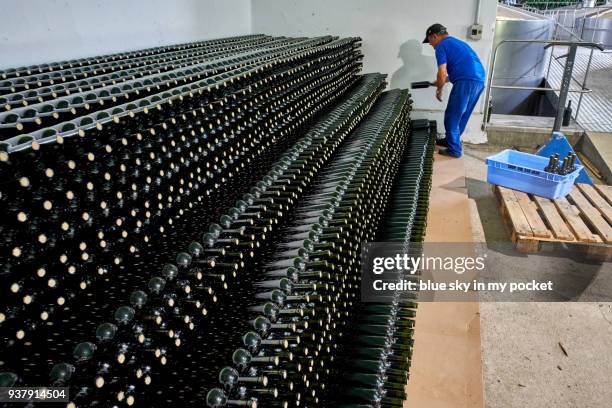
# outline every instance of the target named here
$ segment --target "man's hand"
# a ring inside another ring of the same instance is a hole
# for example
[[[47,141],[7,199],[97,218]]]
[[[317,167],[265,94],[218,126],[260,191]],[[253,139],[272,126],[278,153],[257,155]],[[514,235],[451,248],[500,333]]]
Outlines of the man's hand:
[[[442,101],[442,91],[444,86],[448,80],[447,70],[446,69],[447,65],[445,64],[440,64],[438,67],[438,71],[436,80],[435,84],[437,88],[436,93],[436,97],[441,103]]]

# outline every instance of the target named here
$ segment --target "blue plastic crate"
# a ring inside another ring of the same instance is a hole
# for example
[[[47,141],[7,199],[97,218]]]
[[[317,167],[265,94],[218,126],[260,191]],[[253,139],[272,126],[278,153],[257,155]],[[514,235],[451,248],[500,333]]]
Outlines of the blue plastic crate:
[[[552,199],[564,197],[570,192],[583,166],[576,164],[576,170],[569,174],[561,175],[547,172],[543,170],[548,164],[549,158],[508,149],[487,158],[486,162],[488,167],[487,180],[490,183]]]

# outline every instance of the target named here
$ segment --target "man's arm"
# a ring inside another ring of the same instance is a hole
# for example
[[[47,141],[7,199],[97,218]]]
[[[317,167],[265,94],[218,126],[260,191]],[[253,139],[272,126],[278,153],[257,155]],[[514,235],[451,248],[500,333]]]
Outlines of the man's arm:
[[[448,81],[447,68],[446,70],[447,65],[448,64],[444,63],[438,66],[437,78],[436,79],[435,85],[437,89],[436,92],[436,97],[441,103],[442,101],[442,91],[444,86]]]

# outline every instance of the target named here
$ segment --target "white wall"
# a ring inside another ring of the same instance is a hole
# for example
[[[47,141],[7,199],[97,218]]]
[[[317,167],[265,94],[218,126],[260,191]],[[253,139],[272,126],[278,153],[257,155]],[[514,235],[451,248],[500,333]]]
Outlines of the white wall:
[[[311,36],[330,34],[342,36],[359,36],[363,38],[364,72],[387,72],[391,88],[408,88],[411,81],[435,79],[436,66],[433,48],[422,42],[426,28],[433,23],[439,22],[446,26],[452,35],[465,40],[468,27],[474,22],[477,0],[252,0],[252,30],[256,33]],[[482,0],[480,21],[484,26],[483,40],[469,42],[487,67],[490,56],[494,31],[497,0]],[[444,110],[446,105],[435,100],[434,89],[413,90],[415,109],[428,110],[420,115],[440,119],[440,113],[431,112]],[[477,129],[476,123],[469,128]],[[419,116],[419,112],[415,112],[415,117]],[[442,122],[439,127],[443,129]]]
[[[20,66],[131,50],[227,36],[249,34],[251,30],[251,0],[20,0],[14,1],[0,0],[0,68]]]

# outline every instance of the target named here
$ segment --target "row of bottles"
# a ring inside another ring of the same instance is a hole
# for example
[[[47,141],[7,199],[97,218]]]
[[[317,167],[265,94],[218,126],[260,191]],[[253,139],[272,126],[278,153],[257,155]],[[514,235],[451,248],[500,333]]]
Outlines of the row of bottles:
[[[0,81],[0,103],[6,111],[58,98],[81,93],[107,86],[116,85],[144,77],[195,65],[206,62],[209,67],[224,70],[230,68],[225,63],[229,57],[234,56],[238,53],[259,49],[265,46],[285,43],[293,40],[276,40],[270,37],[264,37],[256,39],[243,39],[220,44],[205,44],[196,48],[190,48],[160,55],[149,55],[140,57],[100,63],[84,67],[63,69],[43,74],[35,74],[10,80]]]
[[[359,53],[352,45],[359,40],[354,38],[338,39],[328,36],[309,39],[283,39],[249,47],[247,51],[226,50],[227,55],[219,59],[214,48],[188,66],[159,73],[154,73],[121,83],[108,85],[63,96],[52,96],[53,99],[9,110],[0,114],[0,130],[4,136],[4,149],[13,150],[24,144],[40,143],[52,138],[67,137],[90,128],[92,124],[103,123],[118,117],[135,115],[138,111],[157,109],[161,105],[193,98],[207,102],[219,93],[224,95],[239,94],[255,82],[255,77],[260,77],[268,70],[282,75],[290,69],[279,70],[280,65],[297,68],[317,54],[331,51],[353,59],[359,59]]]
[[[5,80],[13,78],[23,78],[25,83],[37,82],[28,80],[40,74],[61,72],[63,74],[79,73],[79,68],[88,68],[93,67],[98,70],[109,68],[101,64],[124,61],[131,61],[138,58],[150,57],[154,57],[159,54],[166,55],[182,51],[204,47],[217,46],[225,46],[233,43],[252,40],[264,39],[269,36],[259,34],[240,36],[171,45],[113,54],[42,64],[0,70],[0,79]],[[59,77],[52,76],[62,82],[61,74]]]
[[[340,347],[340,355],[334,373],[336,377],[345,379],[344,384],[333,396],[331,405],[345,408],[366,407],[374,408],[393,407],[403,407],[406,396],[405,390],[412,356],[414,325],[417,305],[413,300],[417,294],[396,293],[390,298],[376,303],[360,304],[351,321],[347,339]],[[418,250],[424,237],[431,179],[436,131],[434,125],[420,129],[413,129],[402,160],[391,196],[388,212],[379,237],[379,242],[391,242],[403,247],[407,253],[414,247]],[[372,343],[373,336],[377,338],[377,343]]]

